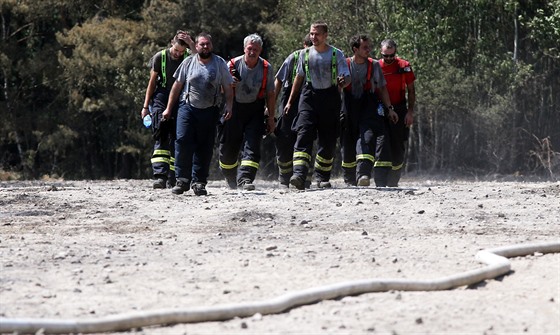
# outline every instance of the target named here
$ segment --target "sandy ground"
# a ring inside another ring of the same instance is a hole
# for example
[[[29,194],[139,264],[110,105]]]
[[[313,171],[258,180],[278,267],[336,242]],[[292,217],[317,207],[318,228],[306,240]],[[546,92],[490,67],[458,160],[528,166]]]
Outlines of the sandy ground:
[[[94,319],[122,313],[208,306],[266,300],[294,291],[353,280],[379,278],[434,279],[484,267],[474,256],[479,250],[516,244],[560,240],[560,183],[482,182],[456,182],[404,179],[399,189],[345,188],[339,179],[330,190],[284,191],[271,182],[256,181],[257,190],[249,192],[227,190],[221,181],[210,182],[208,197],[197,197],[190,192],[177,197],[168,190],[152,190],[150,180],[15,182],[0,182],[0,318]],[[144,327],[122,334],[560,334],[560,254],[538,254],[512,258],[512,273],[471,286],[436,292],[393,291],[362,294],[303,306],[276,315],[258,315],[226,321]]]

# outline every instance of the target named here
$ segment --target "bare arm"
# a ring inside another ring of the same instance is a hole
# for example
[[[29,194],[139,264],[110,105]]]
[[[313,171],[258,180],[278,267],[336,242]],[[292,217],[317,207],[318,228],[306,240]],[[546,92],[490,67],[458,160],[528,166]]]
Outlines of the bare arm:
[[[276,100],[277,100],[282,88],[282,82],[277,78],[276,78],[274,83],[275,91],[275,96]]]
[[[339,86],[339,91],[347,87],[351,83],[350,76],[342,76],[342,75],[337,78],[338,88]]]
[[[145,117],[148,113],[149,112],[148,108],[151,98],[153,95],[155,91],[157,82],[157,78],[158,74],[154,70],[150,70],[150,77],[148,85],[146,91],[145,98],[143,106],[141,113],[141,118]]]
[[[267,99],[266,97],[268,114],[267,123],[267,132],[270,133],[274,131],[275,129],[275,124],[274,117],[275,119],[276,98],[276,94],[275,90],[267,92]]]
[[[222,86],[222,87],[224,91],[226,101],[225,106],[225,111],[224,118],[225,120],[229,120],[232,116],[233,96],[233,89],[230,84]]]
[[[197,54],[198,52],[196,48],[196,45],[192,38],[189,34],[185,33],[183,34],[179,34],[178,37],[182,39],[187,43],[189,48],[191,52],[191,54]]]
[[[290,96],[284,108],[284,113],[287,114],[291,107],[293,100],[297,94],[299,94],[302,85],[304,80],[304,76],[297,75],[294,81],[290,95]]]
[[[167,120],[171,118],[171,111],[172,111],[184,85],[183,83],[176,81],[175,81],[171,89],[166,108],[162,115],[163,120]]]

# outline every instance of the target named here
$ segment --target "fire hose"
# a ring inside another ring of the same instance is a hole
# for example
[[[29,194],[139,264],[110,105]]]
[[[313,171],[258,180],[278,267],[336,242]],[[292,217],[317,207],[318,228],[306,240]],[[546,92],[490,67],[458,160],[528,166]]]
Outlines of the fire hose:
[[[511,269],[511,263],[507,258],[530,255],[536,253],[560,253],[560,241],[520,244],[482,250],[477,253],[475,257],[480,262],[486,264],[486,267],[430,280],[394,279],[369,279],[350,281],[306,289],[289,293],[264,301],[220,305],[208,307],[197,307],[181,309],[173,309],[142,312],[126,313],[89,320],[68,320],[29,318],[0,318],[0,333],[16,333],[23,334],[41,332],[49,334],[72,333],[93,333],[123,331],[149,326],[229,320],[238,317],[247,317],[259,313],[263,315],[280,313],[295,307],[343,297],[375,292],[398,291],[432,291],[447,290],[463,286],[471,285],[509,273]]]

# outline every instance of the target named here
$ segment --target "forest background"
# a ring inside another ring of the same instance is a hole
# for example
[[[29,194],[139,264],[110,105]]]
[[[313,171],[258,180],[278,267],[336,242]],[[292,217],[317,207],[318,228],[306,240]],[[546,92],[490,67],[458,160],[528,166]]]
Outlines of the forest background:
[[[347,39],[357,33],[368,33],[374,41],[373,58],[379,58],[379,42],[388,37],[399,43],[398,54],[412,63],[416,76],[417,98],[415,120],[410,136],[407,173],[476,176],[512,175],[556,179],[560,174],[560,49],[560,0],[374,0],[366,1],[252,0],[176,0],[71,1],[53,0],[0,0],[0,180],[45,178],[84,179],[150,178],[151,132],[143,127],[139,116],[149,76],[148,62],[152,55],[166,46],[177,29],[185,29],[194,34],[204,31],[213,35],[215,52],[226,59],[242,54],[244,36],[258,32],[265,40],[263,56],[278,68],[289,53],[299,48],[311,22],[322,19],[329,24],[329,43],[351,55]],[[264,140],[260,178],[276,178],[274,139],[270,136]],[[217,163],[212,165],[211,178],[221,178]]]

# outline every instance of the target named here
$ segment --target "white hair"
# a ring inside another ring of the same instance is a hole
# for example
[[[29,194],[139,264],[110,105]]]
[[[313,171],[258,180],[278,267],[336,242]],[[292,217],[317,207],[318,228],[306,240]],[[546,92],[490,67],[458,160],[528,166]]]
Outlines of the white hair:
[[[244,47],[245,47],[250,43],[256,43],[260,45],[262,48],[263,42],[261,36],[255,33],[248,35],[244,40]]]

